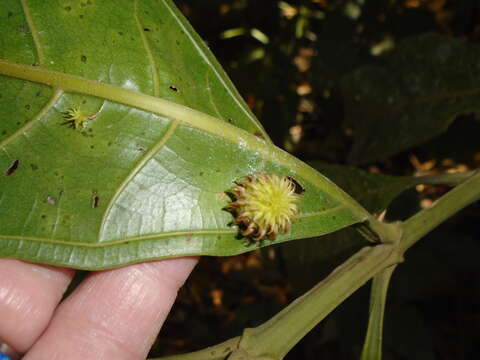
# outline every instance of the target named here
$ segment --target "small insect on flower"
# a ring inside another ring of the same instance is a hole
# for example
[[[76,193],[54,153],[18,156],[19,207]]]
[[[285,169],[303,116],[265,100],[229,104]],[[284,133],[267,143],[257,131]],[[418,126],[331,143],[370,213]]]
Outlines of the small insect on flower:
[[[275,174],[263,174],[259,173],[248,176],[227,192],[233,196],[232,202],[225,208],[235,217],[231,224],[239,226],[242,235],[256,241],[262,240],[266,238],[273,239],[280,233],[287,233],[290,229],[293,217],[298,213],[297,203],[300,197],[296,192],[296,186],[290,177],[282,177]]]
[[[94,114],[89,116],[85,115],[82,111],[77,108],[69,108],[69,109],[63,112],[62,111],[63,118],[67,120],[67,122],[72,124],[74,128],[75,129],[82,128],[85,126],[85,122],[95,118],[97,114]]]

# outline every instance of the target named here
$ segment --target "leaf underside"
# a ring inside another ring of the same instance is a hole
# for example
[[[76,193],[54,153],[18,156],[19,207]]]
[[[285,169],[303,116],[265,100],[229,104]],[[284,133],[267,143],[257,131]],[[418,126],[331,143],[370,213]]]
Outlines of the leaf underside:
[[[0,59],[25,65],[21,77],[6,76],[6,64],[0,64],[0,144],[0,256],[83,269],[103,269],[141,261],[189,255],[230,255],[293,239],[322,235],[365,220],[366,212],[332,183],[312,169],[274,146],[205,45],[170,1],[96,2],[91,1],[60,6],[55,2],[7,0],[3,2],[0,24]],[[223,209],[230,202],[225,192],[246,175],[259,172],[293,176],[306,190],[299,203],[299,215],[294,221],[291,231],[272,240],[254,242],[238,238],[238,228],[230,226],[232,215]],[[78,77],[80,83],[92,80],[131,91],[133,100],[138,93],[150,95],[184,105],[217,118],[209,125],[196,125],[189,119],[173,119],[148,110],[131,100],[116,101],[114,96],[97,97],[82,88],[66,90],[60,86],[28,81],[33,70],[28,66]],[[70,108],[77,108],[90,118],[83,128],[75,129],[67,124],[62,114]]]

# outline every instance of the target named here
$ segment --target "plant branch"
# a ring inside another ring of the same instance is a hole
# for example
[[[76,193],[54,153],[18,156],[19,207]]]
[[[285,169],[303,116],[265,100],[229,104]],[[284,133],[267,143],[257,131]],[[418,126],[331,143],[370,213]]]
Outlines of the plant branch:
[[[447,174],[441,174],[429,175],[414,177],[411,179],[411,183],[415,185],[421,184],[438,185],[448,184],[451,185],[457,185],[463,182],[470,177],[474,175],[475,171],[469,171],[467,172]]]
[[[410,218],[403,223],[403,235],[400,244],[400,250],[404,252],[420,239],[448,218],[463,208],[480,199],[480,171],[477,171],[475,174],[440,198],[429,208],[421,211]]]
[[[152,358],[148,360],[213,360],[222,360],[226,358],[230,354],[234,351],[238,349],[241,338],[238,336],[228,340],[220,344],[213,346],[197,351],[191,353],[175,355],[158,358]]]
[[[396,264],[385,269],[373,278],[371,291],[368,328],[363,347],[361,356],[361,360],[382,360],[382,347],[383,329],[384,315],[386,302],[387,292],[391,277],[396,266]]]
[[[282,359],[292,347],[316,325],[349,296],[382,269],[397,262],[398,258],[393,244],[383,244],[375,247],[365,247],[332,272],[330,275],[267,322],[256,328],[245,330],[240,346],[244,350],[254,358],[264,356],[275,359]]]

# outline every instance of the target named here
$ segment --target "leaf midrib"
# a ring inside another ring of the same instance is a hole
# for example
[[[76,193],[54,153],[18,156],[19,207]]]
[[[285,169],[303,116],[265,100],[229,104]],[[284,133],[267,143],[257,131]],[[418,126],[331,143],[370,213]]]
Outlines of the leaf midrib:
[[[183,125],[200,130],[255,152],[264,159],[280,164],[303,177],[317,187],[323,189],[348,205],[357,216],[363,219],[369,218],[370,214],[347,194],[322,175],[312,168],[286,152],[244,130],[197,110],[163,99],[126,89],[117,86],[83,78],[79,76],[48,70],[44,68],[15,63],[0,58],[0,74],[40,83],[59,88],[65,91],[90,95],[109,100],[146,111],[178,121]]]

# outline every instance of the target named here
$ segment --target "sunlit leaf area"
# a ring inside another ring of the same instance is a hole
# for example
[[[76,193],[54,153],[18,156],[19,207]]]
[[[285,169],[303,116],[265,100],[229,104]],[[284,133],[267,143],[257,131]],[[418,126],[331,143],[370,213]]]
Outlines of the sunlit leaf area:
[[[208,2],[178,1],[178,5],[217,57],[274,142],[310,164],[334,181],[369,210],[390,220],[403,219],[422,208],[427,208],[450,188],[444,185],[423,184],[414,180],[425,175],[464,173],[480,166],[479,124],[480,92],[479,8],[476,1],[419,0],[343,1],[218,1]],[[230,258],[204,258],[181,292],[174,310],[153,351],[160,354],[190,351],[239,335],[241,329],[262,323],[322,278],[337,265],[365,243],[353,230],[347,229],[326,237],[296,241]],[[408,261],[397,269],[392,281],[385,318],[384,359],[473,359],[479,351],[478,317],[474,314],[478,305],[478,254],[480,247],[477,228],[480,208],[474,205],[435,231],[407,254]],[[287,359],[359,359],[367,318],[368,288],[362,288],[318,326],[287,355]]]

